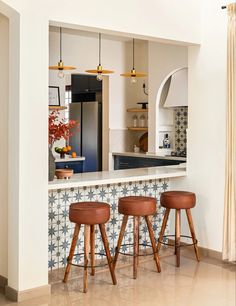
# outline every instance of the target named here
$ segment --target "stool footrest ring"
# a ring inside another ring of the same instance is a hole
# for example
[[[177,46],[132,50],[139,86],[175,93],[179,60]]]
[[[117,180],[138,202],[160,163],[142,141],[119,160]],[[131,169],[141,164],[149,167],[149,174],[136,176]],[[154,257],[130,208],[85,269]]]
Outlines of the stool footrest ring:
[[[155,251],[157,252],[153,252],[149,254],[140,254],[136,255],[129,253],[127,253],[119,251],[118,253],[126,256],[137,257],[147,256],[154,255],[154,254],[159,252]],[[139,244],[139,246],[152,247],[152,245],[146,244]],[[121,247],[124,246],[132,246],[135,244],[122,244]]]
[[[164,245],[175,247],[186,247],[195,245],[199,242],[198,241],[196,238],[193,243],[186,243],[178,245],[174,244],[164,243],[166,242],[160,241],[158,238],[158,242]],[[180,235],[181,238],[187,238],[192,239],[192,237],[187,235]],[[176,236],[174,235],[164,235],[163,238],[174,237]]]
[[[85,268],[83,267],[91,268],[95,268],[104,267],[108,265],[108,263],[103,264],[99,265],[93,265],[95,266],[88,265],[84,265],[76,264],[72,262],[69,262],[68,258],[67,256],[67,261],[70,265],[74,266],[79,267]],[[102,253],[93,253],[96,255],[106,256],[106,254]],[[74,254],[73,257],[80,255],[84,255],[84,253],[76,253],[78,254]]]

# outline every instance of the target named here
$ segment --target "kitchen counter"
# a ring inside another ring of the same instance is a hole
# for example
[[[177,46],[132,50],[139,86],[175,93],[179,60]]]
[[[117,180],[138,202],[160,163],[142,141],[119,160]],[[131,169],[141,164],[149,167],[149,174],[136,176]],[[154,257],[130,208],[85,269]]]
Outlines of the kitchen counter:
[[[152,223],[156,239],[157,238],[161,228],[164,210],[160,205],[160,197],[161,193],[168,190],[175,189],[175,181],[182,177],[186,176],[186,165],[180,164],[180,165],[157,167],[122,170],[95,172],[76,174],[69,180],[56,179],[49,183],[48,204],[48,266],[50,270],[65,268],[73,234],[74,224],[69,221],[69,208],[71,203],[87,201],[96,201],[109,203],[110,207],[110,219],[106,225],[108,240],[112,256],[114,255],[122,219],[118,211],[118,201],[120,197],[129,196],[147,196],[156,198],[157,202],[157,209],[152,219]],[[132,247],[129,245],[133,238],[132,218],[129,218],[127,229],[125,233],[123,243],[127,245],[122,247],[122,252],[132,252]],[[140,250],[146,250],[148,241],[145,221],[141,217],[140,224]],[[103,260],[103,246],[99,234],[96,234],[95,247],[95,251],[98,260]],[[79,235],[78,244],[76,250],[77,254],[83,253],[83,234],[84,228],[82,225]],[[123,256],[123,260],[119,261],[119,265],[127,265],[128,256]],[[75,260],[77,264],[83,264],[83,256],[77,256]],[[165,234],[168,234],[168,226]]]
[[[124,170],[117,170],[96,172],[80,173],[74,174],[71,178],[67,180],[63,179],[55,179],[48,184],[48,190],[67,188],[72,188],[84,186],[90,186],[119,183],[139,181],[155,179],[169,178],[185,176],[186,174],[186,165],[181,164],[179,165],[172,166],[154,167],[144,168]]]
[[[65,158],[57,158],[56,157],[55,162],[67,162],[84,161],[85,159],[85,157],[81,156],[80,156],[73,158],[70,156],[66,155]]]
[[[141,153],[129,152],[113,152],[112,155],[115,156],[121,156],[136,157],[145,158],[162,159],[173,160],[186,161],[186,157],[168,156],[164,156],[156,154]]]

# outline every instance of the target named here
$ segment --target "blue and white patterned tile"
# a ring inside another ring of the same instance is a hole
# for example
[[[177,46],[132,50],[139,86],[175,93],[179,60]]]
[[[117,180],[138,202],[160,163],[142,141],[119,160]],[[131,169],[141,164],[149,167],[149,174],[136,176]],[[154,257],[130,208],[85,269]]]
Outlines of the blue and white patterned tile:
[[[117,184],[97,186],[84,188],[64,189],[49,192],[48,200],[49,202],[49,213],[48,217],[49,233],[48,240],[49,246],[49,269],[54,269],[65,266],[66,258],[68,256],[74,229],[74,225],[69,220],[68,214],[70,204],[75,202],[88,201],[100,201],[109,203],[111,208],[110,220],[106,225],[106,229],[109,243],[112,254],[114,255],[123,216],[118,213],[118,201],[119,197],[131,195],[143,195],[156,197],[158,202],[158,212],[153,218],[152,222],[156,240],[159,233],[164,211],[159,202],[161,192],[165,191],[169,189],[169,184],[168,180],[151,180],[147,181]],[[124,238],[122,244],[133,244],[133,218],[130,216],[127,226]],[[140,221],[140,243],[149,244],[149,237],[144,219]],[[104,248],[98,228],[96,226],[96,233],[95,250],[97,253],[104,252]],[[82,253],[84,246],[84,238],[83,236],[84,228],[82,225],[76,249],[76,253]],[[83,261],[83,255],[78,255],[75,259],[80,265]],[[132,246],[123,246],[123,251],[133,252]],[[121,262],[127,262],[126,256],[122,256]],[[99,254],[97,257],[100,258]]]

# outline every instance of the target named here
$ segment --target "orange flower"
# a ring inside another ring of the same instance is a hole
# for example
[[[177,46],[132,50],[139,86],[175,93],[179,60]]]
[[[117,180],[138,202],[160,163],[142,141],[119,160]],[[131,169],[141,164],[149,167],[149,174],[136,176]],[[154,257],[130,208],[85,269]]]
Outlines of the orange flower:
[[[78,122],[74,120],[70,120],[69,122],[66,122],[65,118],[61,119],[59,119],[59,113],[58,111],[54,111],[49,114],[49,124],[48,122],[49,130],[49,143],[50,147],[54,142],[63,138],[67,141],[73,134],[71,130],[79,127],[79,123]],[[75,132],[75,131],[76,130],[72,131]]]

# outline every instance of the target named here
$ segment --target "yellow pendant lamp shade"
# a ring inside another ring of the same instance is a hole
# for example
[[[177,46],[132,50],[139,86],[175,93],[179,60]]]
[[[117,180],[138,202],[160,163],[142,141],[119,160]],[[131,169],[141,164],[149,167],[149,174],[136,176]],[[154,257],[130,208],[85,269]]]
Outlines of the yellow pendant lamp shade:
[[[136,83],[136,78],[139,77],[146,77],[147,75],[146,73],[142,72],[137,72],[135,68],[134,59],[135,59],[134,46],[134,38],[133,41],[133,67],[131,71],[129,72],[127,72],[119,75],[126,77],[129,77],[131,81],[131,83]]]
[[[64,62],[62,60],[62,29],[60,26],[60,59],[58,63],[58,65],[53,66],[49,66],[49,69],[52,70],[56,70],[60,71],[58,73],[58,77],[63,78],[64,76],[64,72],[62,71],[67,70],[73,70],[77,68],[73,66],[64,66]]]
[[[101,64],[101,33],[99,33],[99,66],[98,64],[97,69],[94,69],[86,70],[87,73],[97,74],[97,80],[100,81],[102,80],[102,74],[110,74],[115,72],[111,70],[109,70],[103,69],[102,65]]]

